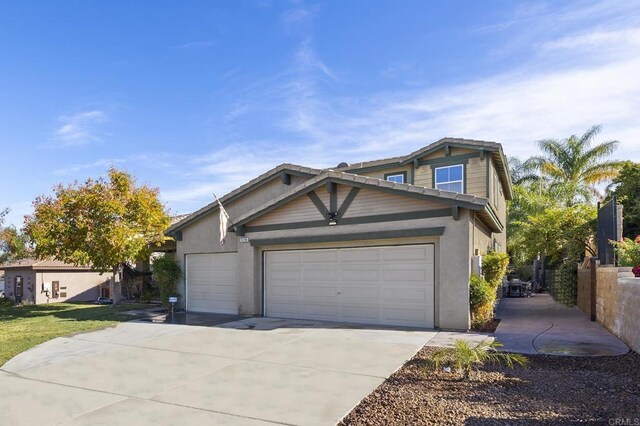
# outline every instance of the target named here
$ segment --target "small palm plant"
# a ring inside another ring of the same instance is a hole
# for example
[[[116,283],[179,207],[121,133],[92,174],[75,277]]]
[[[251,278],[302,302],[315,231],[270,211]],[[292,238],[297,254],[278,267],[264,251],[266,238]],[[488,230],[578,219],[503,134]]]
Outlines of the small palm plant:
[[[474,346],[465,340],[460,339],[453,341],[453,347],[440,349],[433,356],[433,360],[437,369],[444,365],[453,366],[457,371],[462,371],[463,375],[462,380],[469,380],[475,367],[484,365],[485,363],[498,364],[504,362],[509,368],[513,368],[515,364],[523,366],[527,364],[528,360],[524,355],[499,352],[498,348],[503,346],[500,342],[486,340]]]

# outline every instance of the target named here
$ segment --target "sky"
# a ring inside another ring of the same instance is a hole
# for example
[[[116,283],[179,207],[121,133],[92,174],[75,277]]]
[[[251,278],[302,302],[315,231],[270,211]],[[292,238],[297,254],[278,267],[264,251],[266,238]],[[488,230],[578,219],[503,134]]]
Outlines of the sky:
[[[179,1],[10,1],[0,0],[0,208],[11,208],[7,222],[20,227],[36,196],[51,193],[52,186],[104,175],[111,165],[132,172],[140,183],[160,188],[160,196],[172,215],[191,212],[240,185],[283,162],[326,168],[345,162],[357,162],[405,154],[446,136],[501,142],[507,155],[524,158],[537,153],[536,140],[581,134],[596,123],[603,126],[597,141],[620,140],[616,158],[640,161],[640,2],[623,0],[557,2],[378,0],[292,1],[276,0]]]

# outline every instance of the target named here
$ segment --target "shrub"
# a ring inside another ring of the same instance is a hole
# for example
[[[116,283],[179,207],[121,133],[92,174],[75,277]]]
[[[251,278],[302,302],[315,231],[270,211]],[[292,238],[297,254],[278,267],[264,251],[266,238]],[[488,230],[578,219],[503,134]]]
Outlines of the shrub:
[[[453,347],[440,349],[433,356],[435,368],[438,369],[444,364],[454,367],[456,370],[461,371],[463,380],[469,379],[474,369],[483,365],[486,363],[497,364],[504,362],[509,368],[513,368],[515,364],[523,366],[527,364],[528,360],[524,355],[499,352],[497,349],[503,345],[496,341],[491,341],[485,340],[474,347],[468,341],[459,339],[453,341]]]
[[[624,237],[623,241],[610,241],[618,257],[618,262],[620,266],[635,267],[640,265],[640,235],[633,240]]]
[[[176,286],[178,281],[182,275],[182,271],[175,261],[171,257],[165,256],[157,258],[153,261],[153,275],[155,280],[158,285],[160,292],[160,299],[164,305],[168,305],[168,298],[176,294]]]
[[[5,297],[0,297],[0,307],[10,307],[14,306],[15,303],[14,303],[13,299],[12,299]]]
[[[501,285],[503,278],[506,274],[509,262],[509,255],[506,253],[492,251],[482,257],[482,269],[485,280],[496,290]]]
[[[472,325],[473,327],[478,326],[483,324],[492,319],[493,313],[493,309],[496,296],[496,290],[483,278],[476,274],[472,274],[470,278],[469,285],[470,297],[469,295]]]
[[[575,306],[577,299],[577,259],[566,259],[554,271],[549,290],[554,299],[560,303],[569,306]]]

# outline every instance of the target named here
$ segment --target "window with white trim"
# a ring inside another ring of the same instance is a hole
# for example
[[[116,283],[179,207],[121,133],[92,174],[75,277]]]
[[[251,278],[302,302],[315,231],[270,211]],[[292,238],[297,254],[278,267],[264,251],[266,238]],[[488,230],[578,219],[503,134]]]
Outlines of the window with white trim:
[[[406,183],[405,181],[406,175],[403,171],[402,173],[394,173],[385,175],[385,180],[396,183]]]
[[[434,170],[435,188],[440,190],[463,193],[464,185],[464,165],[453,165],[451,166],[439,167]]]

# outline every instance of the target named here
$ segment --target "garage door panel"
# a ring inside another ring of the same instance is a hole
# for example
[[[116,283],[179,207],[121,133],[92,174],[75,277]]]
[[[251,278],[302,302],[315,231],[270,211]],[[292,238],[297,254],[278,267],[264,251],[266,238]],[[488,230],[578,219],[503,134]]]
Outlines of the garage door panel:
[[[299,263],[302,255],[302,253],[293,251],[284,251],[280,252],[271,252],[269,258],[269,259],[272,264],[285,263]]]
[[[317,286],[312,285],[303,288],[303,294],[302,292],[304,298],[317,298],[319,297],[338,300],[339,287],[335,286]]]
[[[335,318],[339,316],[339,307],[335,305],[321,304],[305,304],[303,307],[303,315],[308,318],[315,319],[320,319],[324,320],[335,321]]]
[[[187,293],[187,309],[192,311],[237,314],[238,304],[238,262],[237,253],[209,253],[205,254],[188,254],[186,271]]]
[[[415,267],[398,269],[394,268],[384,268],[382,275],[384,281],[392,287],[399,284],[409,282],[423,283],[427,280],[428,272],[425,268],[416,269]]]
[[[281,252],[265,252],[265,299],[267,316],[338,321],[375,324],[433,327],[434,297],[434,254],[433,245],[414,245],[410,246],[390,246],[363,248],[327,249]],[[282,259],[293,259],[298,255],[299,263],[292,262],[284,263]]]
[[[383,289],[383,303],[398,301],[415,302],[422,302],[426,303],[430,300],[428,289],[420,288],[405,288],[397,287],[393,289]]]
[[[397,246],[384,251],[384,261],[400,261],[419,260],[423,260],[429,263],[433,263],[433,246]]]
[[[378,265],[373,265],[367,268],[345,268],[341,270],[341,280],[348,282],[375,282],[379,281],[380,274]]]
[[[302,271],[298,269],[297,265],[294,266],[295,269],[292,268],[286,269],[279,264],[279,267],[271,270],[270,273],[271,277],[274,282],[292,282],[299,283],[301,279],[302,275]]]
[[[373,249],[362,249],[350,251],[348,250],[341,252],[341,260],[344,262],[372,262],[376,264],[380,259],[380,251],[377,247]]]
[[[376,286],[343,286],[341,290],[341,299],[350,299],[352,298],[358,300],[366,299],[375,300],[379,300],[380,295],[382,290]]]
[[[303,278],[304,282],[324,282],[328,280],[335,281],[339,280],[339,271],[331,268],[331,265],[328,265],[324,268],[320,269],[313,267],[305,267],[303,270]]]
[[[338,254],[333,251],[324,251],[308,250],[302,252],[301,261],[306,264],[321,262],[336,262],[338,259]]]
[[[302,288],[298,285],[284,285],[280,284],[271,286],[267,295],[267,300],[272,299],[278,300],[279,299],[286,299],[299,300],[302,292]]]

